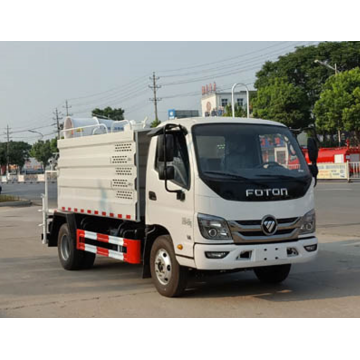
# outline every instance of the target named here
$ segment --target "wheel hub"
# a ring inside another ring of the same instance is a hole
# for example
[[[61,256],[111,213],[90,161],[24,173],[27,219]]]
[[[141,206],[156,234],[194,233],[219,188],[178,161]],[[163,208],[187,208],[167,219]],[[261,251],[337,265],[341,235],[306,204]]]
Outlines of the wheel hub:
[[[61,254],[62,257],[65,261],[68,260],[70,252],[70,248],[69,239],[67,235],[63,235],[62,239],[61,240],[61,248],[60,246]]]
[[[155,260],[155,271],[158,281],[163,285],[167,285],[169,282],[171,277],[172,271],[171,259],[168,253],[165,249],[161,249],[156,253]]]

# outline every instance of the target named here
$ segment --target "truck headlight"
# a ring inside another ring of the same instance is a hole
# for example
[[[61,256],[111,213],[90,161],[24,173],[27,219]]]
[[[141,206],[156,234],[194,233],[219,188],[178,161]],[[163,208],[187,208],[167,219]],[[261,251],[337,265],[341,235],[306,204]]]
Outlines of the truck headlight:
[[[198,214],[198,221],[200,230],[203,237],[207,239],[214,240],[232,240],[231,232],[225,219],[219,217],[202,214]]]
[[[315,210],[311,210],[303,216],[302,223],[300,230],[300,234],[305,234],[314,233],[316,229],[316,219]]]

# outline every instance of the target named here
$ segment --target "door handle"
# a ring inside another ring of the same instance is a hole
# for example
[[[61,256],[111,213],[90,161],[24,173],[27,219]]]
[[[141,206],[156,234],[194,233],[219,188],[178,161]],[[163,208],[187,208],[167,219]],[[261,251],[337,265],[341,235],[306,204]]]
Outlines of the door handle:
[[[156,193],[152,191],[149,191],[149,199],[155,201],[157,200]]]

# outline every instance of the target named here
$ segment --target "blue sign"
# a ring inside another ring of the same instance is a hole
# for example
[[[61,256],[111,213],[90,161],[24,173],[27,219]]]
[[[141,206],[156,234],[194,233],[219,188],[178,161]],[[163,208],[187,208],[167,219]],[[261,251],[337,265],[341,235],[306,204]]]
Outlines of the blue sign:
[[[172,109],[168,110],[168,119],[170,120],[175,119],[176,115],[176,111],[175,109]]]

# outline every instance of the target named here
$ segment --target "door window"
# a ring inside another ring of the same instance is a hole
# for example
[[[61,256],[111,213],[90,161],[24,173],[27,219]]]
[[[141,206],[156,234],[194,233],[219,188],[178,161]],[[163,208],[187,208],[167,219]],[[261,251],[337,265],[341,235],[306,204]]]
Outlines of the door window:
[[[180,186],[189,190],[190,186],[190,178],[189,159],[185,136],[182,132],[174,132],[174,158],[172,162],[167,162],[168,166],[174,166],[174,179],[171,181]],[[155,168],[158,172],[160,168],[164,166],[163,162],[157,161],[158,157],[156,155],[156,161]],[[162,140],[161,138],[158,138],[158,142]]]

